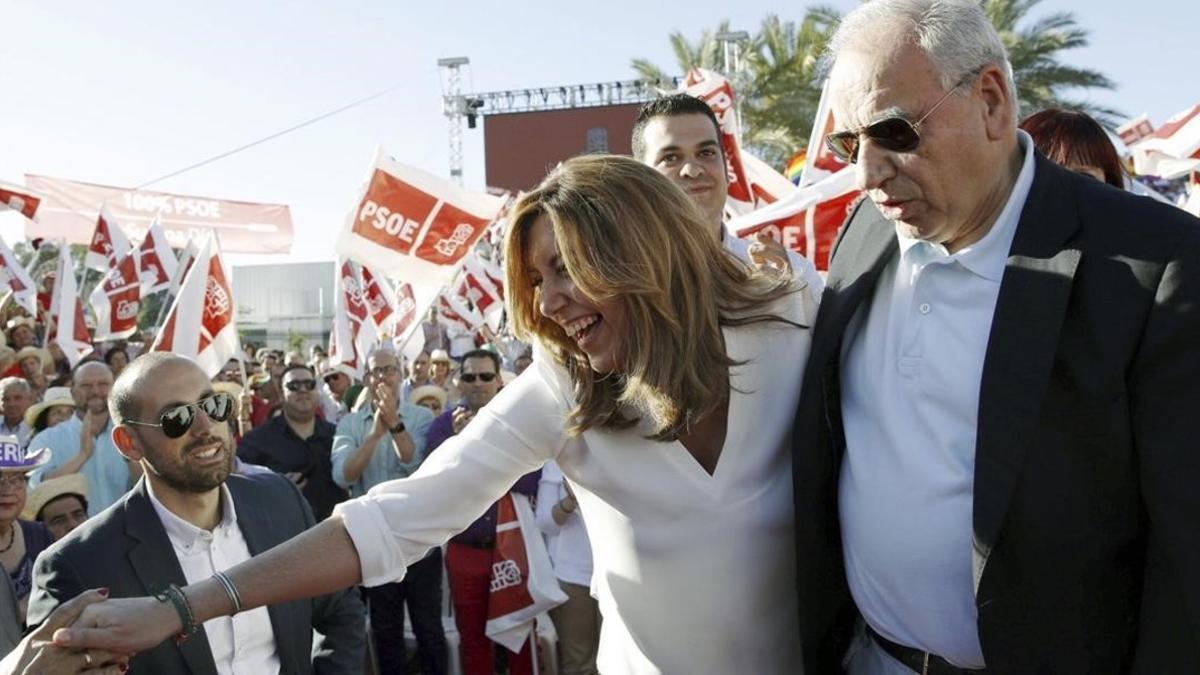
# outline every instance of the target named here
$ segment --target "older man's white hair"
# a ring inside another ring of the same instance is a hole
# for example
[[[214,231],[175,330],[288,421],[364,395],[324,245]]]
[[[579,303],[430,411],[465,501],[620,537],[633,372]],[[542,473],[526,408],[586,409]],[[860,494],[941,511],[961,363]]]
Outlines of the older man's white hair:
[[[1003,70],[1014,114],[1014,121],[1019,118],[1019,104],[1011,67],[1002,41],[977,0],[871,0],[854,9],[843,18],[829,44],[828,57],[830,67],[842,53],[849,51],[881,53],[881,45],[914,44],[929,57],[937,70],[942,87],[948,90],[960,83],[963,79],[989,65],[996,65]]]

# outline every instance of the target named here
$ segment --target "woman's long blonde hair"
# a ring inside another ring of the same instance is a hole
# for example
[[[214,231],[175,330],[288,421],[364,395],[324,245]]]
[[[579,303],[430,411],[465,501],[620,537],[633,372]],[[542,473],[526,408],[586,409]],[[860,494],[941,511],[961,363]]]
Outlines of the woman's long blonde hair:
[[[795,289],[790,281],[753,272],[725,250],[691,198],[656,171],[628,157],[591,155],[570,159],[551,172],[536,190],[523,196],[514,207],[505,245],[505,265],[509,314],[517,336],[526,340],[536,336],[554,359],[567,370],[574,385],[576,406],[569,416],[570,433],[577,434],[592,428],[629,428],[644,416],[652,423],[652,440],[676,440],[692,423],[724,402],[729,393],[729,367],[736,365],[726,354],[721,327],[768,321],[788,322],[769,311],[769,305]],[[543,214],[550,220],[560,259],[578,290],[592,303],[620,302],[626,310],[626,331],[619,348],[620,373],[595,374],[586,356],[558,324],[542,315],[529,260],[531,226]]]

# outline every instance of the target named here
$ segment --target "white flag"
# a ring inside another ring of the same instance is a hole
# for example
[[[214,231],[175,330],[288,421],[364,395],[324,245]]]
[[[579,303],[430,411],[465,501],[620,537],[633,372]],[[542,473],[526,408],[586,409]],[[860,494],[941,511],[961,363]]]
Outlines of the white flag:
[[[65,241],[60,241],[56,244],[59,254],[50,308],[52,328],[46,342],[58,344],[69,362],[72,368],[93,351],[91,340],[84,318],[82,297],[78,293],[68,245]]]
[[[143,294],[151,294],[170,287],[178,269],[178,262],[174,252],[167,242],[160,220],[160,216],[155,216],[138,251],[138,271]]]
[[[241,352],[234,314],[235,306],[215,235],[209,235],[200,245],[190,270],[181,285],[161,330],[150,351],[169,351],[193,359],[212,378],[230,361]]]

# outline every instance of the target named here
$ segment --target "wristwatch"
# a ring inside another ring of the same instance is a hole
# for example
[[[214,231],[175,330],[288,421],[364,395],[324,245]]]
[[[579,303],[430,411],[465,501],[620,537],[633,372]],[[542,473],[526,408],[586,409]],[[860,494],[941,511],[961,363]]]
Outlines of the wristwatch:
[[[396,425],[388,429],[390,434],[398,434],[404,432],[406,429],[406,427],[403,420],[400,420]]]

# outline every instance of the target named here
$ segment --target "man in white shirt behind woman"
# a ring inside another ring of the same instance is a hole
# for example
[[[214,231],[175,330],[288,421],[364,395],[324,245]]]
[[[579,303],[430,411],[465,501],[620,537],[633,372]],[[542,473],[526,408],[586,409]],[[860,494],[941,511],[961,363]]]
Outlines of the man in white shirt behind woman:
[[[601,616],[597,600],[591,595],[592,553],[585,524],[578,510],[578,501],[555,461],[549,461],[543,467],[537,495],[536,520],[546,539],[548,552],[559,584],[568,597],[567,602],[551,610],[550,615],[558,635],[559,664],[562,675],[593,675],[597,674],[596,657],[600,632]]]

